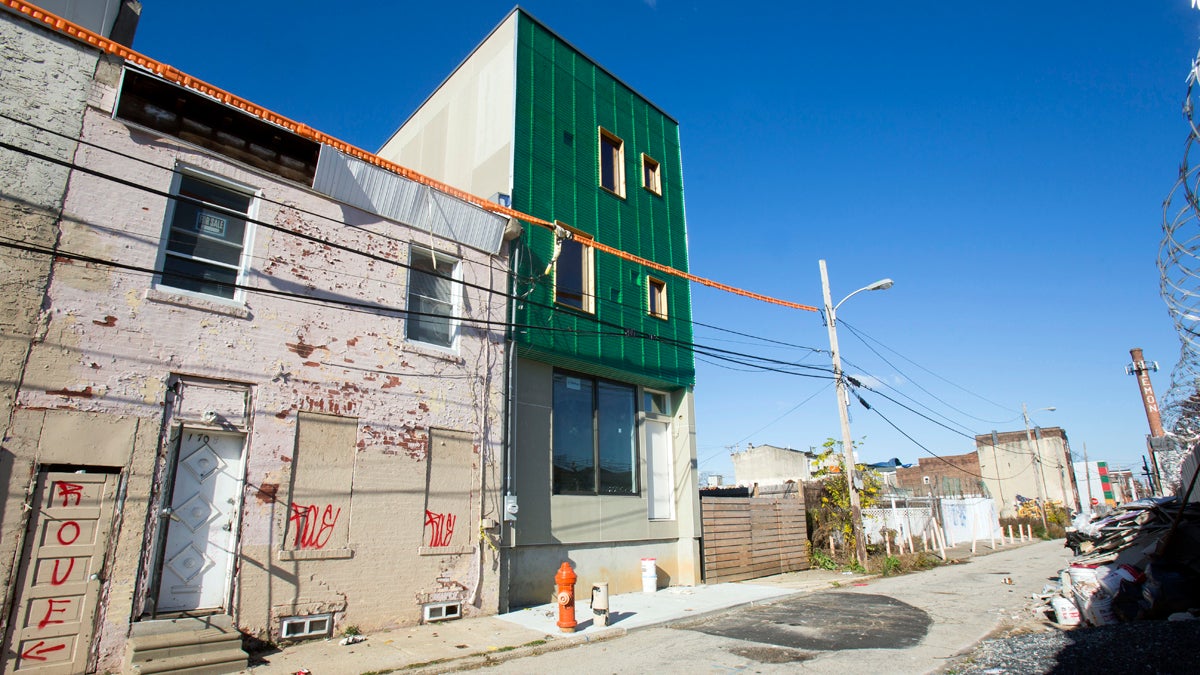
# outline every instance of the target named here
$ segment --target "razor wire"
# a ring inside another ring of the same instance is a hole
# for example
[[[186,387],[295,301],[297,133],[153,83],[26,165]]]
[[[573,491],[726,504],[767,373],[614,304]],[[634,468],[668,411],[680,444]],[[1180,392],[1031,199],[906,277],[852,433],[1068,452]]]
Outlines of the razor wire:
[[[1165,492],[1175,492],[1180,484],[1182,464],[1188,453],[1200,443],[1200,197],[1200,129],[1197,125],[1196,103],[1200,100],[1200,53],[1193,60],[1186,82],[1187,88],[1182,110],[1189,129],[1177,180],[1164,203],[1163,236],[1158,255],[1161,293],[1180,338],[1181,346],[1180,358],[1172,371],[1169,389],[1160,403],[1169,449],[1156,455],[1159,473],[1167,483],[1163,487]]]

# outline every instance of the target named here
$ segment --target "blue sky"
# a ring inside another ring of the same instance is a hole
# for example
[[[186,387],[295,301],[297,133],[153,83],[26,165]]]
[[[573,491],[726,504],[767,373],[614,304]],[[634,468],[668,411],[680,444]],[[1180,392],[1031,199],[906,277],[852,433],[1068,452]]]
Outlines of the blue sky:
[[[822,301],[818,259],[827,260],[835,300],[883,276],[896,280],[894,289],[857,295],[839,309],[846,371],[880,390],[861,392],[874,410],[853,405],[852,428],[864,459],[912,461],[932,453],[969,453],[974,433],[1022,429],[1021,402],[1028,403],[1035,424],[1064,427],[1075,453],[1140,468],[1148,427],[1134,380],[1122,371],[1134,346],[1164,367],[1152,378],[1159,395],[1165,394],[1180,345],[1159,292],[1156,264],[1164,200],[1176,179],[1187,128],[1181,113],[1187,72],[1200,44],[1200,14],[1185,0],[1062,2],[728,2],[658,0],[529,1],[524,8],[680,121],[692,272],[733,285],[815,306]],[[430,3],[278,1],[196,3],[145,0],[134,48],[202,79],[366,149],[375,150],[513,6],[505,2]],[[829,380],[734,370],[701,360],[696,391],[700,469],[733,476],[727,447],[749,443],[808,448],[840,434]],[[697,327],[699,343],[813,365],[828,365],[828,337],[819,316],[693,287],[694,320],[793,345],[789,347]],[[882,395],[901,401],[957,431],[916,416]]]

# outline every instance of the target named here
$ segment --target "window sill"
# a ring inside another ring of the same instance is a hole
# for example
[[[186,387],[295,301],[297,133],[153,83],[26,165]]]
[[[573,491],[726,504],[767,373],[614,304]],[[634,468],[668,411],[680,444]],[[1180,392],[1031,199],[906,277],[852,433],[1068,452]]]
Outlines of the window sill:
[[[403,353],[413,352],[421,355],[446,361],[454,364],[461,365],[465,364],[465,359],[455,350],[425,343],[411,341],[406,339],[404,343]]]
[[[647,192],[658,197],[662,198],[662,191],[657,191],[652,188],[643,185],[643,189]]]
[[[320,549],[298,550],[277,550],[277,559],[282,562],[291,561],[316,560],[343,559],[349,559],[354,557],[354,550],[350,548],[342,548],[340,549]]]
[[[143,296],[147,301],[176,306],[190,308],[243,319],[248,319],[252,317],[251,311],[244,305],[214,299],[210,299],[152,288],[148,288]]]
[[[473,546],[459,546],[433,547],[423,546],[419,548],[418,555],[423,556],[452,555],[458,555],[471,554],[475,550]]]
[[[626,195],[622,192],[618,192],[611,189],[603,185],[599,185],[600,189],[601,189],[605,192],[622,200],[626,200]]]

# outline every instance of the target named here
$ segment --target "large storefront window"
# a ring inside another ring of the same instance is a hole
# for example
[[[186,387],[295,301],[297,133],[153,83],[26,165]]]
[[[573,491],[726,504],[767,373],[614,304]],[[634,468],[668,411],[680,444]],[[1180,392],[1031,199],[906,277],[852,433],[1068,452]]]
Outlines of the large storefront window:
[[[554,374],[553,413],[553,479],[555,494],[637,494],[637,463],[635,387],[562,372]]]

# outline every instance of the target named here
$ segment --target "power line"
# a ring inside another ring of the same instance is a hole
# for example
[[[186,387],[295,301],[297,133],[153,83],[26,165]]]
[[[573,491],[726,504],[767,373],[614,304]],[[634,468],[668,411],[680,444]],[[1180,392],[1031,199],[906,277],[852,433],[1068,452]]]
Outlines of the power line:
[[[92,169],[80,166],[72,161],[62,160],[0,141],[1,147],[71,169],[76,169],[94,176],[165,198],[201,205],[200,201],[181,195],[165,192]],[[146,159],[83,139],[0,113],[1,118],[90,147],[173,174],[178,172],[172,167],[165,167]],[[235,215],[241,219],[279,232],[296,236],[406,269],[412,269],[408,264],[283,227],[231,211],[229,215]],[[318,213],[259,195],[258,200],[338,225],[353,228],[371,237],[377,237],[396,242],[395,238]],[[689,318],[689,323],[762,341],[819,353],[824,350],[785,342],[698,322]],[[642,308],[593,294],[592,299],[620,309],[627,314],[640,316]],[[546,287],[547,275],[531,275],[522,277],[517,270],[501,270],[516,281]],[[508,300],[521,300],[543,308],[555,310],[553,306],[504,293]],[[455,279],[449,281],[497,295],[499,291]],[[484,265],[477,261],[465,259],[467,263]],[[488,263],[487,268],[494,271],[498,268]],[[215,205],[204,205],[210,208]]]
[[[839,319],[839,324],[845,327],[866,345],[868,338],[872,341],[929,374],[977,398],[1002,409],[1011,410],[1005,406],[999,404],[955,383],[919,364],[867,334],[857,329],[844,320]],[[1000,424],[1013,420],[990,420],[976,417],[957,409],[930,393],[933,397],[949,407],[973,419],[993,424]],[[891,363],[868,344],[868,348],[896,370],[904,374],[901,370]],[[927,393],[928,391],[918,385],[914,384]],[[911,382],[913,378],[908,378]]]

